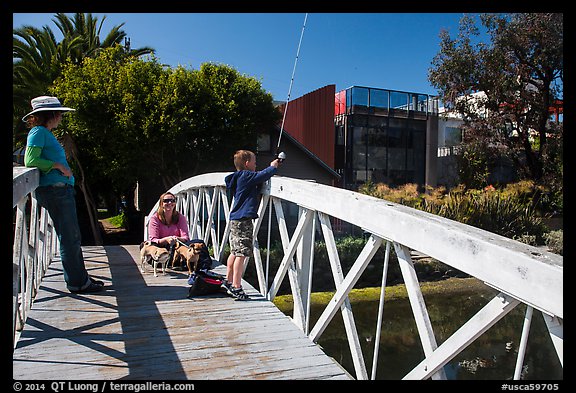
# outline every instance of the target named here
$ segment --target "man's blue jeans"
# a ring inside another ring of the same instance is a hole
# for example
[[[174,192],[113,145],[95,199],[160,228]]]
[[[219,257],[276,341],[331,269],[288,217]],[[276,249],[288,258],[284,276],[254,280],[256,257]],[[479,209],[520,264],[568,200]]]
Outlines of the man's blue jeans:
[[[48,211],[53,222],[60,244],[60,253],[64,274],[64,279],[69,290],[78,290],[83,289],[90,285],[90,279],[85,267],[81,246],[81,234],[78,222],[75,199],[75,191],[73,186],[69,185],[64,185],[60,186],[42,186],[37,188],[35,192],[38,203]]]

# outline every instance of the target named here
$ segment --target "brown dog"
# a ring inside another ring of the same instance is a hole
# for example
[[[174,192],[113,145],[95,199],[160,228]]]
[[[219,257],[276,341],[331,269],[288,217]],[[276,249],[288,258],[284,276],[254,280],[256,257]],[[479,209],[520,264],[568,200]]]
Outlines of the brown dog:
[[[174,262],[178,259],[182,259],[186,260],[187,269],[190,276],[197,268],[200,253],[204,245],[203,243],[193,243],[187,246],[180,244],[175,250],[173,265],[174,267]]]
[[[166,248],[159,247],[152,245],[150,241],[145,241],[140,244],[141,267],[141,272],[144,273],[145,271],[145,266],[151,259],[154,270],[154,276],[157,277],[158,276],[157,271],[158,264],[162,264],[162,272],[165,276],[165,273],[166,266],[169,260],[169,252]]]

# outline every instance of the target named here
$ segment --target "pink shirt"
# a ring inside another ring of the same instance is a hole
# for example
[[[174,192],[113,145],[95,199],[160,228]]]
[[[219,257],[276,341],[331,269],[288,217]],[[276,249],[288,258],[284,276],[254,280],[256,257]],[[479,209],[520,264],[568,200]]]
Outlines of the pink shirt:
[[[158,240],[167,236],[173,236],[182,237],[189,241],[189,236],[188,225],[186,217],[181,213],[179,213],[179,218],[178,223],[174,224],[168,225],[163,224],[158,216],[157,212],[150,218],[148,226],[148,234],[149,240],[153,242],[157,242]]]

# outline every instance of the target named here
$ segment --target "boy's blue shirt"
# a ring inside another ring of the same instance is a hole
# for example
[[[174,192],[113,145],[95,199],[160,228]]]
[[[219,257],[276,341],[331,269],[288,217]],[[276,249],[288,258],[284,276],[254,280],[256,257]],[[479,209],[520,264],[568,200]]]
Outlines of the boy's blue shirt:
[[[239,220],[245,218],[253,219],[258,217],[257,211],[258,211],[260,188],[261,185],[275,174],[277,170],[273,165],[261,171],[256,172],[247,170],[237,171],[225,177],[225,183],[227,188],[232,190],[235,202],[230,214],[230,220]]]

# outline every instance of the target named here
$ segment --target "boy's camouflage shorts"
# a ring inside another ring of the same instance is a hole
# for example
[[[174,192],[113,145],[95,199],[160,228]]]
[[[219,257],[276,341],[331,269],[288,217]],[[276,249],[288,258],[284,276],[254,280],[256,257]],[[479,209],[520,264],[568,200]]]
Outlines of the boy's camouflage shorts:
[[[253,240],[253,223],[252,219],[248,219],[244,220],[230,220],[230,242],[231,254],[237,256],[243,256],[248,257],[252,256]]]

